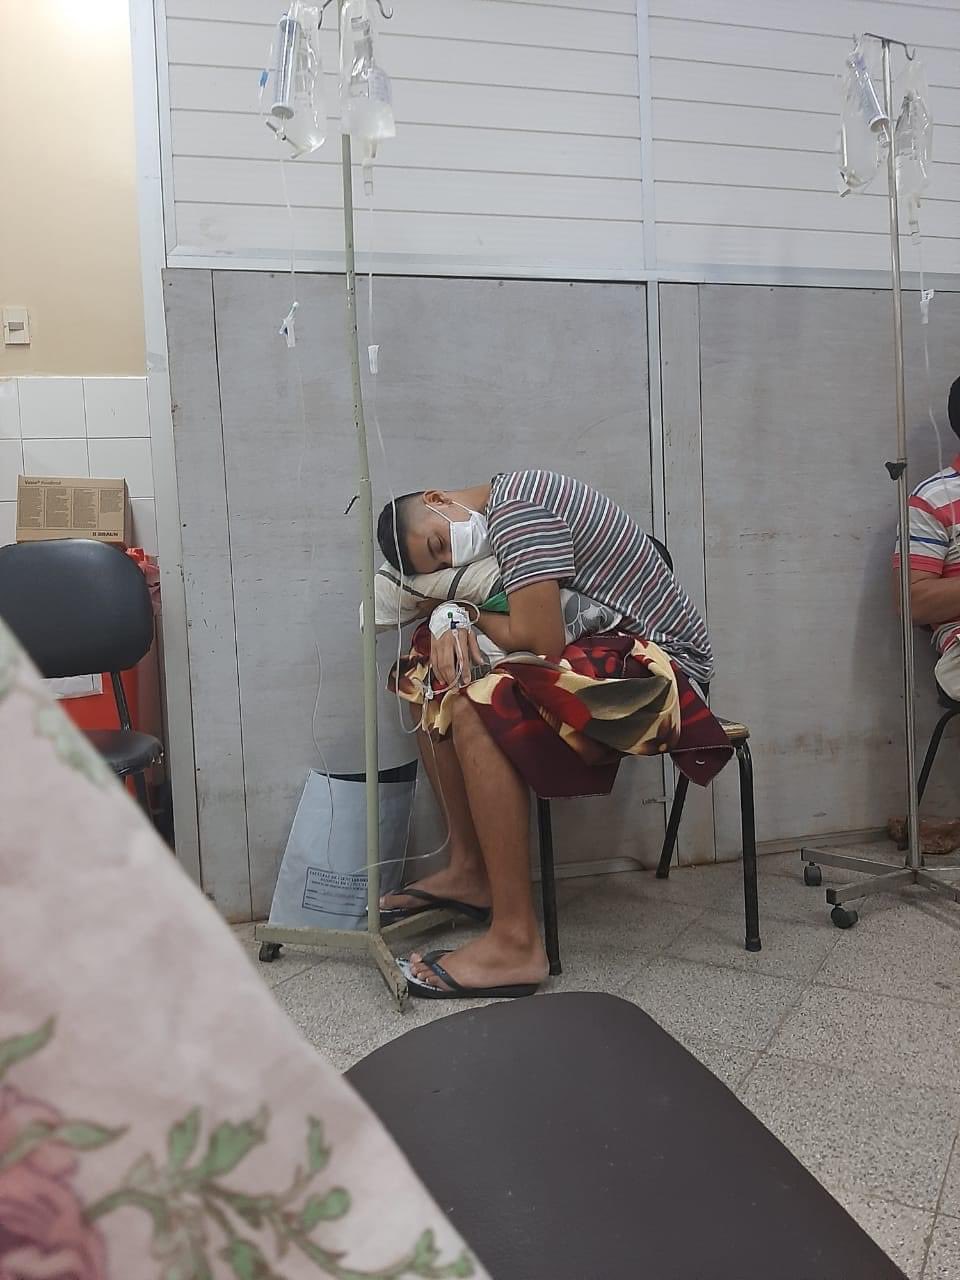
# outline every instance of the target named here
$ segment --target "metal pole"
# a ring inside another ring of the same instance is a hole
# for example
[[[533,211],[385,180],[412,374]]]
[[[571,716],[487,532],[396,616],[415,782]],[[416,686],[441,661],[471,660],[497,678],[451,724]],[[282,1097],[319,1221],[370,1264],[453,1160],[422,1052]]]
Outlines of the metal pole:
[[[887,115],[889,132],[888,185],[894,331],[894,364],[897,420],[897,460],[886,464],[890,475],[897,485],[900,547],[899,585],[907,783],[907,823],[908,853],[904,869],[896,870],[883,859],[855,857],[825,848],[801,848],[805,884],[821,884],[820,864],[872,874],[870,878],[839,888],[826,890],[827,904],[832,906],[831,918],[836,926],[847,929],[857,922],[857,913],[846,909],[842,904],[854,898],[864,898],[914,884],[960,902],[960,882],[950,878],[955,869],[933,872],[923,869],[919,835],[919,801],[916,764],[913,636],[910,605],[909,518],[901,276],[893,87],[891,64],[891,46],[902,42],[878,36],[882,49],[884,107]],[[904,44],[908,60],[914,56]]]
[[[348,346],[351,360],[354,418],[357,435],[359,469],[357,515],[360,539],[363,621],[362,640],[368,896],[368,931],[374,935],[380,932],[379,814],[378,701],[375,612],[375,566],[373,540],[373,502],[363,403],[357,317],[351,139],[348,133],[343,133],[341,138]],[[340,0],[338,10],[341,20],[344,0]]]
[[[908,865],[917,870],[921,865],[916,766],[913,633],[912,629],[909,554],[909,522],[902,302],[895,136],[896,113],[894,109],[891,64],[891,40],[882,39],[882,56],[884,107],[888,120],[889,143],[888,156],[888,188],[894,334],[894,362],[897,426],[897,459],[893,472],[897,486],[900,551],[899,578],[907,774],[907,809]]]

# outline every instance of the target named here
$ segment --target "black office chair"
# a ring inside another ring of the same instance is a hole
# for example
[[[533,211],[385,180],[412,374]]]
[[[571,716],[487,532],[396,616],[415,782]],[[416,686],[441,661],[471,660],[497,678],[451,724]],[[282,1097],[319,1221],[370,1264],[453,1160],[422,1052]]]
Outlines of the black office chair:
[[[752,952],[760,951],[756,839],[752,759],[749,746],[749,731],[745,725],[717,717],[736,754],[739,768],[745,920],[745,949]],[[537,797],[538,838],[541,874],[541,891],[545,944],[551,975],[562,973],[559,945],[555,868],[550,800]],[[689,783],[685,774],[679,774],[656,875],[659,880],[668,877]],[[666,566],[673,572],[672,557],[663,542],[650,537]],[[709,696],[709,685],[703,685],[704,696]]]
[[[937,698],[939,705],[945,709],[934,728],[926,751],[919,775],[917,787],[918,795],[918,804],[922,800],[946,727],[956,716],[960,715],[960,702],[953,699],[937,684]],[[897,840],[898,851],[905,851],[908,847],[907,838]],[[807,883],[820,883],[812,878]],[[804,873],[806,880],[808,872],[805,866]]]
[[[45,678],[60,678],[109,671],[120,724],[119,730],[88,730],[87,737],[119,778],[132,777],[140,804],[150,814],[144,771],[162,761],[163,745],[153,736],[133,730],[120,672],[133,668],[148,653],[154,638],[153,610],[144,574],[126,554],[110,545],[85,539],[60,539],[0,547],[0,614]]]
[[[918,803],[922,798],[946,728],[950,721],[960,714],[960,702],[953,700],[937,685],[938,704],[946,709],[938,721],[933,731],[922,765],[918,780]]]

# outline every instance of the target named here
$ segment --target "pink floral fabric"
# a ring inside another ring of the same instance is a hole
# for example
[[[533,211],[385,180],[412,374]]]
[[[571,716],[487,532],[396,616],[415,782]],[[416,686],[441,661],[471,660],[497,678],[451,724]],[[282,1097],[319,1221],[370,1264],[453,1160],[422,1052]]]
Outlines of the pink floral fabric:
[[[52,702],[17,644],[0,621],[0,1075],[0,1280],[438,1280],[487,1274],[442,1215],[377,1119],[334,1070],[304,1042],[277,1005],[232,935],[85,740]]]
[[[83,1207],[71,1180],[77,1169],[77,1158],[63,1145],[49,1140],[40,1143],[20,1160],[0,1170],[0,1280],[106,1280],[108,1273],[104,1242],[97,1228],[85,1221]],[[0,1153],[12,1153],[30,1130],[40,1124],[55,1130],[60,1118],[55,1110],[44,1103],[23,1095],[11,1086],[0,1087]]]

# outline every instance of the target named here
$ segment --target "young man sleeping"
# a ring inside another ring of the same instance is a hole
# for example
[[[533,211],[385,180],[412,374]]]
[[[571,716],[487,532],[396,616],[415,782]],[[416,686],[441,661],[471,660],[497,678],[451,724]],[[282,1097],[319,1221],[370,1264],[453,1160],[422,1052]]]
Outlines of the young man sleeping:
[[[520,674],[573,686],[557,664],[566,646],[560,588],[583,594],[619,617],[618,634],[583,658],[577,670],[590,674],[571,694],[588,708],[614,679],[631,695],[619,725],[636,730],[636,708],[650,704],[654,728],[671,716],[678,722],[676,684],[664,654],[686,675],[703,683],[713,676],[713,659],[705,624],[641,527],[608,497],[580,481],[544,470],[499,474],[489,483],[455,491],[430,490],[406,495],[385,507],[378,521],[378,541],[389,563],[407,577],[462,566],[492,554],[499,565],[509,613],[482,612],[476,620],[448,608],[433,613],[426,662],[434,688],[454,690],[443,700],[440,737],[420,749],[425,766],[450,822],[449,866],[382,900],[386,920],[415,913],[439,899],[490,925],[486,933],[455,952],[412,953],[409,964],[411,994],[433,998],[531,994],[549,970],[532,903],[527,846],[530,784],[544,794],[536,757],[550,756],[543,735],[561,727],[554,716],[532,713],[524,726],[531,738],[540,735],[538,749],[525,752],[514,727],[495,737],[490,731],[489,696],[470,697],[471,671],[483,663],[474,627],[507,655],[539,655],[548,662]],[[610,790],[610,755],[643,750],[614,728],[609,707],[602,714],[609,727],[595,731],[601,743],[578,744],[579,789],[553,790],[546,794],[590,794]],[[598,785],[581,782],[594,767]]]

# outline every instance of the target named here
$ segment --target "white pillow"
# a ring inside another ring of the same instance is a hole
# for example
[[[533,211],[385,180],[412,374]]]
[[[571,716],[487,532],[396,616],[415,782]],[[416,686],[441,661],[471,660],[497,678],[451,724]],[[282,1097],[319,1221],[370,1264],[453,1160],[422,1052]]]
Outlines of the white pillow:
[[[495,557],[485,557],[460,568],[440,570],[431,574],[403,577],[389,564],[382,565],[375,575],[375,616],[377,629],[387,629],[410,621],[416,616],[418,609],[425,599],[465,601],[479,606],[503,589],[500,570]]]
[[[403,577],[389,564],[382,565],[375,575],[376,626],[378,630],[387,630],[413,620],[424,600],[458,600],[480,606],[503,589],[499,565],[494,557],[485,557],[460,568],[440,570],[432,574]],[[563,611],[566,643],[571,643],[585,634],[595,634],[616,629],[622,621],[622,614],[575,591],[561,589],[561,606]],[[491,661],[503,655],[486,637],[479,637],[481,648]]]

